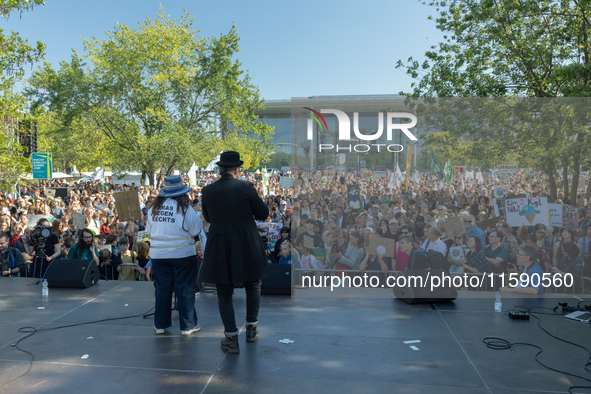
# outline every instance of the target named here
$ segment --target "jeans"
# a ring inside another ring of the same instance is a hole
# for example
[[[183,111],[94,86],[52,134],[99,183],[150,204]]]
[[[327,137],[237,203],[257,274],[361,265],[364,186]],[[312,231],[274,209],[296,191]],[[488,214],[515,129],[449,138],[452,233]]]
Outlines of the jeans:
[[[229,333],[238,331],[236,324],[232,298],[234,289],[233,285],[221,284],[216,284],[218,296],[218,304],[221,318],[224,325],[225,332]],[[255,280],[257,281],[244,282],[247,300],[246,301],[246,322],[252,323],[257,322],[260,304],[261,290],[261,280]]]
[[[172,302],[173,289],[175,291],[178,302],[179,321],[181,330],[189,330],[197,326],[198,322],[197,315],[195,308],[195,292],[197,276],[197,256],[190,256],[185,258],[171,259],[152,259],[152,271],[154,275],[156,303],[155,303],[154,326],[157,329],[164,329],[171,326]]]

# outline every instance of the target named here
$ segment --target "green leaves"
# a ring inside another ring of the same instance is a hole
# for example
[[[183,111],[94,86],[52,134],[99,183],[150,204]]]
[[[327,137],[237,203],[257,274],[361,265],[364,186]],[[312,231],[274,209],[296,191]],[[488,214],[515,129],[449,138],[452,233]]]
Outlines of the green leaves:
[[[103,41],[94,37],[83,40],[86,54],[81,57],[74,53],[70,63],[60,63],[60,70],[56,71],[46,64],[35,73],[31,81],[33,88],[26,93],[32,100],[32,109],[44,107],[55,113],[66,128],[76,119],[83,119],[93,129],[103,133],[109,144],[109,158],[117,170],[137,170],[148,173],[161,169],[188,168],[194,162],[203,167],[219,152],[219,146],[240,146],[244,156],[250,155],[259,161],[265,159],[271,151],[269,142],[271,130],[268,126],[258,123],[254,111],[262,108],[263,102],[256,87],[251,84],[250,79],[240,68],[240,62],[233,60],[238,50],[239,39],[235,25],[227,34],[209,38],[200,37],[192,28],[194,21],[188,13],[179,20],[168,18],[162,10],[154,19],[147,18],[135,28],[117,24]],[[208,152],[214,156],[205,157],[201,152]]]

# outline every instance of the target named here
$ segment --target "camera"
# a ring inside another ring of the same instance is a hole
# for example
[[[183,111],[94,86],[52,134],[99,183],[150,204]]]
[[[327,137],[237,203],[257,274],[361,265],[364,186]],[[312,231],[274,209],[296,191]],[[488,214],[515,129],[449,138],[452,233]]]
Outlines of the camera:
[[[263,229],[259,229],[261,240],[263,245],[267,256],[269,256],[271,251],[270,248],[268,234]]]
[[[47,239],[51,236],[51,227],[38,224],[34,228],[34,229],[31,233],[30,237],[35,248],[35,251],[37,254],[44,253],[46,243]]]
[[[338,238],[334,238],[333,240],[333,244],[331,248],[331,253],[334,254],[339,253],[340,249],[338,243],[339,243],[339,239]]]

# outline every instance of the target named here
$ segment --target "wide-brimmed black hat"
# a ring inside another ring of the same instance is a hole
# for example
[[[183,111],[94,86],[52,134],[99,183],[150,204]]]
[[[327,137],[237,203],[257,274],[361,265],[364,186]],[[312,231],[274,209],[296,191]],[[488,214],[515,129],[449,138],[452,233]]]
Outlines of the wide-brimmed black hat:
[[[227,151],[220,154],[220,160],[215,164],[219,167],[223,167],[230,168],[237,167],[241,166],[244,162],[240,158],[240,154],[235,151]]]

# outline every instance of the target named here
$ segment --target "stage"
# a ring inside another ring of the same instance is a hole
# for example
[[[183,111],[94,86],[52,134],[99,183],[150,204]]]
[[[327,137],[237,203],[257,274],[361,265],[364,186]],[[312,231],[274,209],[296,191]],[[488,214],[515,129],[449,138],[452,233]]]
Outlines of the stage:
[[[483,393],[566,392],[571,385],[591,385],[582,380],[550,371],[537,364],[534,357],[538,350],[530,347],[517,347],[514,352],[488,349],[482,341],[487,336],[501,337],[512,342],[529,342],[541,346],[544,351],[538,358],[552,367],[590,378],[591,374],[583,369],[588,356],[584,350],[555,340],[538,328],[536,319],[525,321],[510,320],[507,315],[494,312],[494,299],[467,297],[449,303],[409,305],[393,298],[298,298],[264,295],[261,302],[258,343],[246,343],[243,325],[240,337],[240,355],[228,355],[219,348],[223,329],[218,313],[216,295],[203,292],[195,298],[201,331],[188,337],[180,336],[177,313],[173,311],[173,326],[161,337],[154,334],[152,318],[137,317],[38,332],[20,343],[20,347],[35,355],[29,374],[0,387],[1,394],[32,393],[299,393]],[[43,329],[110,318],[139,315],[149,311],[154,305],[154,284],[145,282],[102,281],[87,289],[50,289],[49,299],[41,298],[41,285],[35,285],[35,279],[0,278],[0,385],[26,372],[32,357],[12,346],[22,335],[17,329],[27,326]],[[568,320],[561,316],[540,315],[542,326],[558,337],[591,347],[591,325]],[[513,309],[513,305],[553,307],[560,301],[575,305],[579,301],[571,296],[538,299],[528,298],[509,299],[504,293],[503,310]],[[235,301],[237,323],[243,324],[245,309],[244,289],[236,289]]]

